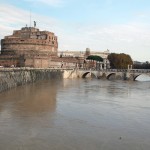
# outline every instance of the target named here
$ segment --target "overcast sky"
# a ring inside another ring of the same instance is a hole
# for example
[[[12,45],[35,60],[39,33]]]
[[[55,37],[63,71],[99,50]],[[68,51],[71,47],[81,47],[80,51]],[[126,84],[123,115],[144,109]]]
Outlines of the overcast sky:
[[[30,9],[31,13],[32,27],[33,25],[33,21],[37,21],[37,27],[41,30],[47,30],[53,32],[58,36],[59,50],[61,51],[65,50],[69,50],[84,51],[88,47],[94,51],[104,51],[108,49],[112,52],[119,53],[125,53],[130,55],[133,60],[144,61],[150,61],[150,0],[0,0],[0,40],[6,35],[12,34],[12,31],[20,28],[27,25],[30,26]]]

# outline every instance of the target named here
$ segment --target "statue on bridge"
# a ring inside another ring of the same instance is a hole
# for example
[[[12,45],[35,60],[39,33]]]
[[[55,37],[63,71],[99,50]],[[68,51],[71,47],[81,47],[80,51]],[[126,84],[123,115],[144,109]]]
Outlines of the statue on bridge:
[[[34,29],[36,26],[36,21],[34,21]]]

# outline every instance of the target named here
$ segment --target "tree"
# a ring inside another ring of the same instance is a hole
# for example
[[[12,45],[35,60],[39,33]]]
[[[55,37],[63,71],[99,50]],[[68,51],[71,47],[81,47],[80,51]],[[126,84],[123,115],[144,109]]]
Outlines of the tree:
[[[137,69],[150,69],[150,64],[146,62],[147,63],[138,64],[134,64],[134,68]]]
[[[99,56],[95,55],[91,55],[86,58],[88,60],[92,60],[101,61],[102,63],[103,59],[103,58]]]
[[[122,54],[110,53],[112,54],[108,55],[108,59],[110,62],[110,63],[111,68],[118,69],[127,69],[128,67],[128,65],[133,65],[133,62],[131,58],[128,54],[120,53]]]

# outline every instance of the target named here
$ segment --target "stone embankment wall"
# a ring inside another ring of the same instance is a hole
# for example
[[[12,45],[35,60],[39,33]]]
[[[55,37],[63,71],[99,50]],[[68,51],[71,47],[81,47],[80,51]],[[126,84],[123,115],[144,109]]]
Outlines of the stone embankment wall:
[[[17,86],[26,84],[27,83],[31,83],[35,82],[39,80],[51,79],[58,78],[63,78],[63,71],[61,70],[44,69],[25,68],[0,68],[0,92],[4,91]]]

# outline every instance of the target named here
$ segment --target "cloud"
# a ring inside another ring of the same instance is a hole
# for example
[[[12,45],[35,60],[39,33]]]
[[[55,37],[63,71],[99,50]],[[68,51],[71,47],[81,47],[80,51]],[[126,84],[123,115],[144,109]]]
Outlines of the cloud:
[[[150,40],[150,29],[149,25],[144,24],[137,22],[132,22],[124,24],[117,24],[111,25],[113,24],[103,26],[99,24],[93,25],[95,24],[88,24],[86,25],[74,23],[68,23],[70,22],[65,23],[54,18],[40,15],[32,12],[32,22],[34,19],[37,23],[37,27],[41,30],[47,30],[53,32],[58,36],[59,50],[71,50],[84,51],[88,47],[95,51],[104,51],[109,48],[110,52],[123,53],[129,53],[134,60],[148,60],[150,55],[149,49],[150,45],[149,38]],[[17,30],[26,25],[26,24],[30,25],[30,16],[29,11],[23,10],[11,5],[1,4],[0,7],[0,23],[1,21],[0,28],[1,29],[0,36],[1,40],[4,36],[12,34],[13,30]]]
[[[0,28],[1,30],[0,34],[0,38],[4,38],[2,37],[4,36],[11,33],[12,31],[16,29],[20,29],[21,27],[26,26],[26,23],[29,27],[30,23],[30,15],[29,11],[23,10],[18,8],[11,5],[7,5],[4,4],[0,5],[0,23],[1,21]],[[31,21],[33,27],[33,22],[34,20],[37,21],[37,26],[43,29],[44,28],[46,30],[51,30],[49,29],[56,27],[57,29],[57,24],[59,24],[57,20],[53,18],[49,17],[46,17],[38,14],[32,13],[32,15]]]
[[[149,60],[149,56],[150,54],[149,50],[150,44],[149,40],[150,38],[150,27],[144,24],[137,23],[131,23],[115,25],[109,25],[105,26],[97,25],[90,25],[77,27],[71,30],[75,30],[69,34],[64,34],[61,36],[60,47],[65,49],[72,50],[72,49],[77,50],[85,50],[86,47],[88,47],[92,50],[97,51],[104,51],[109,48],[110,52],[120,53],[126,53],[130,55],[135,60],[139,60],[143,61],[145,60]],[[61,37],[64,36],[65,35],[65,37]]]
[[[40,3],[38,4],[43,4],[56,7],[59,7],[64,5],[64,0],[35,0],[37,1],[33,0],[25,0],[25,1],[35,4]]]

